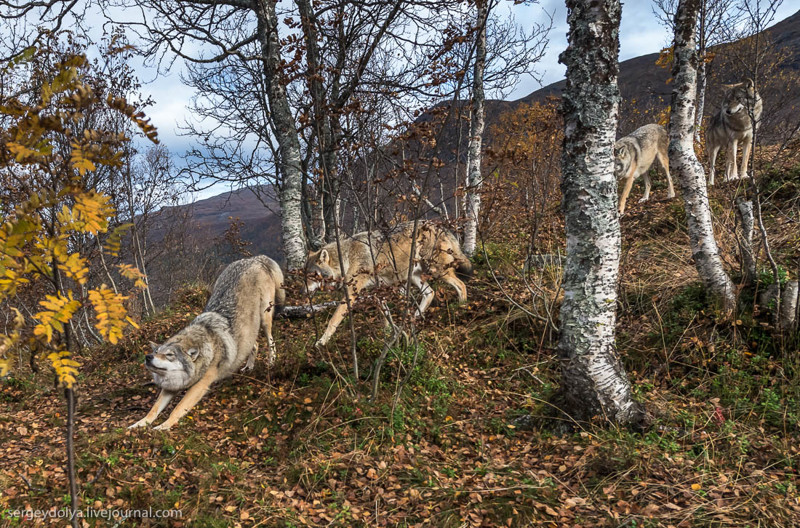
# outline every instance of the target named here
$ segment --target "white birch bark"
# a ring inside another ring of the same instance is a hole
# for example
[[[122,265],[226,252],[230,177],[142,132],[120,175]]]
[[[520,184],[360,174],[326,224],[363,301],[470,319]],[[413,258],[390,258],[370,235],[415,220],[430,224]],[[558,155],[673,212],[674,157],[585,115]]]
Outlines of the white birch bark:
[[[481,175],[482,140],[485,124],[485,100],[483,79],[484,75],[486,56],[486,26],[489,10],[489,0],[478,0],[478,9],[475,58],[470,119],[470,130],[467,159],[467,177],[466,181],[467,201],[466,221],[464,230],[463,253],[469,257],[474,255],[477,245],[477,231],[481,205],[482,173]]]
[[[281,226],[283,243],[288,270],[295,270],[304,267],[306,252],[302,222],[302,183],[301,154],[297,130],[287,97],[286,88],[281,78],[280,55],[275,4],[270,0],[259,0],[257,9],[258,29],[258,36],[262,51],[264,64],[264,74],[271,115],[278,144],[278,157],[276,167],[280,173],[279,198],[281,209]]]
[[[617,202],[617,182],[614,176],[614,149],[620,96],[617,83],[620,11],[620,0],[581,1],[567,0],[570,44],[559,60],[567,66],[567,83],[563,97],[565,135],[562,159],[562,187],[567,239],[563,285],[564,297],[560,313],[560,335],[558,350],[562,368],[564,398],[568,414],[581,421],[600,415],[610,422],[625,425],[641,425],[645,418],[644,407],[633,400],[630,383],[615,351],[616,299],[621,239]]]
[[[696,108],[697,108],[696,113],[695,139],[696,141],[700,141],[700,130],[702,126],[707,79],[706,70],[707,72],[707,64],[702,60],[699,66],[697,85],[698,87],[698,94]]]
[[[674,170],[678,177],[684,202],[692,253],[695,265],[708,295],[721,311],[724,318],[730,317],[735,307],[735,297],[733,284],[724,269],[714,234],[705,174],[694,150],[695,107],[698,55],[695,44],[696,26],[700,0],[680,0],[675,17],[675,37],[674,48],[672,108],[669,131],[669,158],[670,170]]]
[[[697,85],[695,140],[700,142],[700,131],[703,119],[707,79],[706,46],[706,29],[708,11],[707,0],[701,0],[700,4],[699,21],[699,27],[697,32],[699,59],[700,59],[698,70]]]
[[[737,209],[737,213],[740,223],[740,233],[737,238],[739,243],[741,266],[742,266],[743,284],[752,285],[756,278],[756,274],[757,264],[753,247],[754,219],[754,209],[752,200],[737,199],[736,203]]]

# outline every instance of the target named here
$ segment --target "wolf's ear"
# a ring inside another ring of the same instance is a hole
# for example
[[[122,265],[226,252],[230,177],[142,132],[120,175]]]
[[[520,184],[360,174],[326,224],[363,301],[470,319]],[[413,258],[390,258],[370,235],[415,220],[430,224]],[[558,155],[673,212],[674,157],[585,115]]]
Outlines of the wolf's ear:
[[[330,257],[327,251],[328,250],[322,249],[319,254],[318,261],[320,264],[324,265],[328,265],[330,261]]]
[[[615,148],[615,155],[618,157],[623,157],[621,156],[627,155],[627,145],[623,143]]]
[[[754,83],[753,79],[749,78],[748,77],[743,83],[746,89],[751,93],[754,89]]]
[[[191,360],[195,361],[199,355],[199,350],[196,348],[190,348],[186,353]]]
[[[157,343],[150,341],[149,342],[150,346],[153,352],[155,353],[158,349],[160,345],[157,344]]]

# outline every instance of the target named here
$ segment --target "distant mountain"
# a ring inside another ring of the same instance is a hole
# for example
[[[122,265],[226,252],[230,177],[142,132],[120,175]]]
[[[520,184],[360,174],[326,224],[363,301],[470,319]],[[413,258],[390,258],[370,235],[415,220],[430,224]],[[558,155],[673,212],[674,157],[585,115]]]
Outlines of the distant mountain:
[[[215,243],[224,244],[223,237],[233,221],[237,218],[243,222],[240,232],[241,239],[252,244],[247,249],[254,254],[266,254],[282,264],[283,260],[280,226],[279,206],[271,189],[268,185],[231,191],[185,205],[165,208],[160,216],[173,222],[180,217],[188,225],[187,236],[194,238],[196,243],[210,246]],[[161,240],[169,226],[162,223],[152,232],[151,239],[155,241]]]

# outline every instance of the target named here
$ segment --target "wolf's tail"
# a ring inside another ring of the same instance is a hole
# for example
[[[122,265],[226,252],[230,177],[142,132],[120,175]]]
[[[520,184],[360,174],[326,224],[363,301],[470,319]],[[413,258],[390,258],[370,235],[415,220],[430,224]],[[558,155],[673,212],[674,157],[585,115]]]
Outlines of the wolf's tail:
[[[280,284],[276,288],[274,304],[275,308],[275,315],[281,312],[285,305],[286,299],[286,293],[284,288]]]
[[[271,278],[275,285],[274,300],[273,299],[274,314],[280,313],[285,305],[286,293],[283,287],[284,277],[282,270],[276,262],[267,256],[261,255],[255,257],[262,265],[267,273]]]

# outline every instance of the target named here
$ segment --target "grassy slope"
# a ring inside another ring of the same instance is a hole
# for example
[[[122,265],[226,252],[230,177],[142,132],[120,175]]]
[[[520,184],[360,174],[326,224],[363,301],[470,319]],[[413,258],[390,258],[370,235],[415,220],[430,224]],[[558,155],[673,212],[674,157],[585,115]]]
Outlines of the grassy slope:
[[[557,387],[558,375],[545,324],[509,304],[483,262],[470,286],[469,305],[455,308],[451,291],[442,291],[420,332],[422,356],[397,402],[393,391],[411,363],[409,353],[391,352],[378,401],[368,401],[369,385],[349,378],[349,333],[345,325],[327,352],[314,351],[314,321],[282,321],[277,325],[278,365],[268,373],[261,360],[254,374],[237,376],[217,387],[171,433],[124,429],[147,412],[154,395],[141,364],[148,339],[161,340],[187,323],[202,307],[206,294],[195,289],[120,346],[85,352],[78,396],[77,450],[82,505],[100,508],[181,508],[183,521],[129,521],[121,526],[526,526],[539,523],[554,526],[796,526],[800,521],[798,486],[800,435],[800,361],[795,353],[777,354],[762,321],[743,311],[740,325],[719,325],[705,312],[689,253],[679,200],[633,207],[623,220],[624,248],[619,346],[637,390],[656,417],[652,429],[643,435],[592,427],[559,436],[547,422],[518,420],[519,416],[549,414],[546,401]],[[47,371],[34,375],[22,368],[0,391],[0,509],[64,507],[63,405]],[[488,249],[502,288],[532,307],[531,293],[513,271],[518,261],[517,249],[497,242]],[[362,366],[370,364],[380,351],[382,324],[362,309],[355,318]],[[733,263],[732,216],[721,204],[729,202],[732,188],[715,191],[714,199],[726,261]],[[772,208],[768,219],[780,257],[787,264],[797,235]],[[769,184],[790,213],[800,182],[797,173]],[[558,275],[551,269],[534,274],[551,297]],[[657,185],[655,198],[666,193]]]

